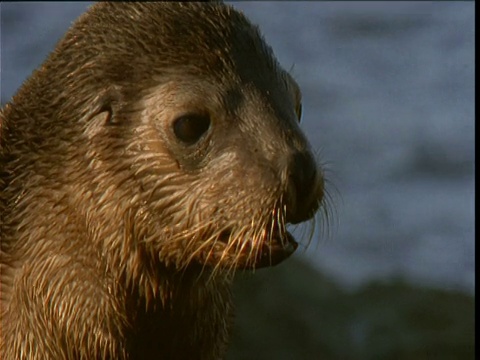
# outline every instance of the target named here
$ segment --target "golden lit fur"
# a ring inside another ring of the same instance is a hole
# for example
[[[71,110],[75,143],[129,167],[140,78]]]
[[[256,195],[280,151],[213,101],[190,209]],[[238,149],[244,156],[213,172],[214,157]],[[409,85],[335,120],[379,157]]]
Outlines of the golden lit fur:
[[[286,223],[297,223],[311,218],[323,200],[323,177],[317,169],[308,144],[298,125],[300,93],[293,79],[280,67],[257,30],[242,14],[221,3],[99,3],[79,18],[43,65],[37,69],[0,113],[1,353],[1,359],[215,359],[224,357],[232,316],[230,285],[235,269],[252,269],[276,264],[289,256],[297,246],[286,230]],[[193,145],[182,144],[171,129],[173,121],[186,113],[207,113],[211,122],[208,131]]]

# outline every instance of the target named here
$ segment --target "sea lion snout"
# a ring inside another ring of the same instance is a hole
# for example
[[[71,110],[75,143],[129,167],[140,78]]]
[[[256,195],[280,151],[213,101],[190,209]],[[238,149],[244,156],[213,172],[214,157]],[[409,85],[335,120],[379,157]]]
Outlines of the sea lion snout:
[[[287,173],[288,172],[286,198],[286,222],[296,224],[310,219],[316,212],[323,198],[323,177],[311,152],[307,150],[305,151],[299,151],[290,156]]]

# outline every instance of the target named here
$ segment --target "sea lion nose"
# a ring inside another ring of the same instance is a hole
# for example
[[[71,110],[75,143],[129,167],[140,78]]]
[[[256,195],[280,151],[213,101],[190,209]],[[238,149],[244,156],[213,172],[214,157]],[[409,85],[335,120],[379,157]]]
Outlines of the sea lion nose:
[[[287,222],[294,224],[307,220],[313,216],[318,207],[323,195],[323,182],[320,177],[316,162],[312,155],[309,151],[295,152],[290,159],[289,168],[289,181],[287,193]]]

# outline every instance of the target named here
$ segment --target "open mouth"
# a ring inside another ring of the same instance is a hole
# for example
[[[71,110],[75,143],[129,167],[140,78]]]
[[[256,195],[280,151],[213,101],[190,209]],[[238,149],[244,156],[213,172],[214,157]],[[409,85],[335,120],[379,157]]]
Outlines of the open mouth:
[[[273,236],[271,240],[265,242],[255,261],[255,268],[267,267],[276,265],[283,261],[289,257],[294,253],[298,246],[298,245],[293,236],[288,232],[286,230],[282,239],[280,236]]]
[[[221,233],[218,239],[223,246],[218,246],[220,244],[217,242],[217,249],[222,248],[222,250],[232,254],[231,256],[222,254],[223,259],[233,259],[236,268],[245,269],[253,269],[273,266],[280,263],[292,255],[299,245],[288,231],[284,231],[282,235],[278,230],[274,231],[270,234],[266,235],[258,248],[253,249],[251,242],[244,243],[242,242],[236,246],[228,247],[231,237],[231,232],[227,230]],[[219,255],[217,251],[217,256]]]

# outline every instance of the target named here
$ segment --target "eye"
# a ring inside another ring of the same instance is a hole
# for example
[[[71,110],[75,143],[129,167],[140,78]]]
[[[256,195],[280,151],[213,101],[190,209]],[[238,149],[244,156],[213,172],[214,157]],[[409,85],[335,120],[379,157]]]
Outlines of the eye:
[[[188,114],[180,117],[175,120],[173,124],[173,129],[176,136],[179,140],[189,145],[193,144],[198,141],[205,132],[209,129],[211,121],[209,115],[199,114]]]
[[[302,105],[299,101],[299,103],[297,103],[295,111],[299,122],[301,121],[302,113]]]

